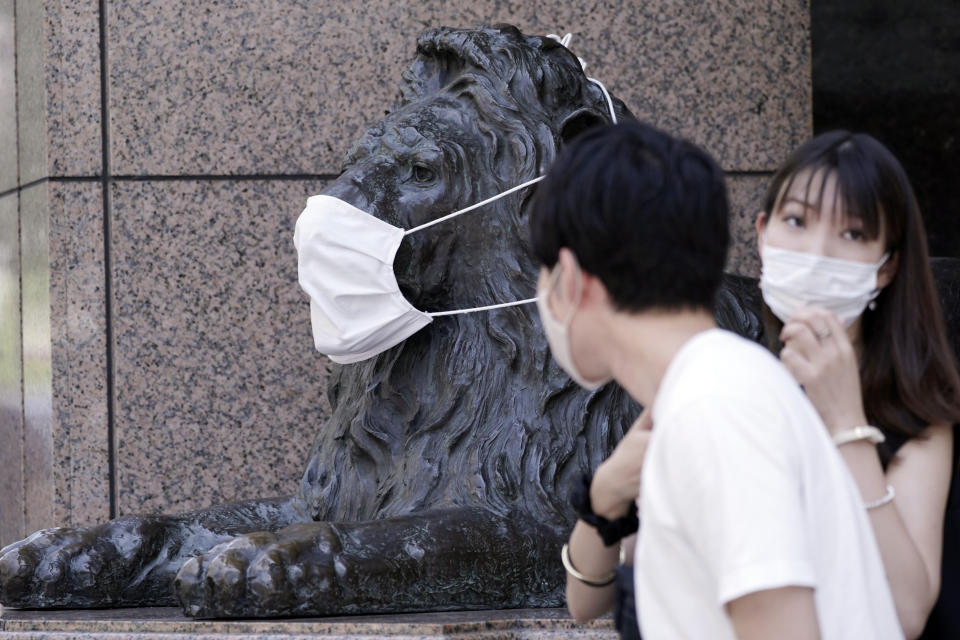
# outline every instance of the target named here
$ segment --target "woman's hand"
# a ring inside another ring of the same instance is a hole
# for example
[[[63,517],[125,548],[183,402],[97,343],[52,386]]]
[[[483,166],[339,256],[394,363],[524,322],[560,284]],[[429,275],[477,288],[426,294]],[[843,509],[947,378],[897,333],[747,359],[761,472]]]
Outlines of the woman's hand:
[[[590,489],[591,506],[596,514],[611,520],[618,518],[626,514],[630,505],[638,497],[642,464],[651,433],[652,423],[649,408],[644,410],[614,449],[613,453],[596,469]]]
[[[801,385],[831,434],[867,423],[863,406],[857,357],[846,330],[833,313],[818,307],[805,307],[797,312],[784,326],[779,337],[784,346],[780,354],[781,361]]]
[[[949,425],[934,425],[926,428],[924,437],[912,439],[903,446],[885,474],[875,447],[866,441],[852,442],[838,448],[864,499],[871,500],[883,494],[887,485],[894,487],[896,498],[888,506],[868,511],[905,637],[914,638],[920,634],[939,593],[944,514],[951,474],[952,433]],[[785,324],[780,336],[784,346],[780,359],[803,388],[832,434],[866,423],[862,399],[857,356],[846,331],[834,314],[819,308],[809,307],[800,310]]]

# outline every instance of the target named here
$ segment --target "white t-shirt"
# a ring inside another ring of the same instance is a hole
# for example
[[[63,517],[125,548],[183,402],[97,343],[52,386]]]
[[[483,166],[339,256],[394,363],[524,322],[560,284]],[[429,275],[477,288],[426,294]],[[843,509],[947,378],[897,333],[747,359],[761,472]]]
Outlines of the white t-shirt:
[[[637,608],[643,640],[686,639],[722,640],[736,637],[723,605],[746,594],[786,586],[812,586],[823,640],[903,638],[873,531],[857,487],[817,413],[793,378],[766,349],[730,333],[716,328],[694,336],[678,352],[668,368],[652,406],[654,426],[643,466],[639,503],[641,523],[635,561]]]

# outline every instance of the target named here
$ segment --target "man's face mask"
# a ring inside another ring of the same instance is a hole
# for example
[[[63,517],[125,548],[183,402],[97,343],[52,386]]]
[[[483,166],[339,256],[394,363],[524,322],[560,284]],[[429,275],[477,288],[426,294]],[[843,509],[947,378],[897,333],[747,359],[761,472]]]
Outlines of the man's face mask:
[[[577,292],[569,312],[562,321],[555,317],[549,306],[549,296],[558,283],[561,267],[558,263],[550,277],[546,288],[538,291],[537,301],[538,309],[541,320],[553,358],[558,364],[578,385],[587,390],[592,391],[610,382],[613,377],[609,377],[599,380],[590,380],[583,375],[577,367],[572,354],[572,347],[570,343],[570,326],[583,293],[583,276],[578,267],[576,272]]]
[[[535,302],[533,298],[474,308],[434,312],[425,312],[417,309],[402,295],[394,273],[393,264],[398,247],[405,236],[471,211],[542,180],[542,175],[481,202],[408,230],[393,226],[336,197],[321,195],[310,197],[296,224],[294,242],[298,255],[299,286],[310,296],[311,324],[316,349],[340,364],[354,363],[373,357],[398,344],[440,316],[475,312]]]

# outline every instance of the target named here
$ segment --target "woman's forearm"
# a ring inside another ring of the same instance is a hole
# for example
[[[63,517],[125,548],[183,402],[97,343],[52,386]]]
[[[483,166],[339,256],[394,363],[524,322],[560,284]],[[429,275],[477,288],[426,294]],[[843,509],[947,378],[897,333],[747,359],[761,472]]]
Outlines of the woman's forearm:
[[[868,511],[902,627],[908,638],[916,637],[921,633],[927,617],[936,599],[939,580],[932,574],[940,568],[927,566],[916,542],[911,536],[897,507],[897,498],[890,502]],[[858,441],[843,445],[838,448],[856,482],[865,503],[883,497],[887,491],[888,481],[883,471],[875,446],[867,441]]]

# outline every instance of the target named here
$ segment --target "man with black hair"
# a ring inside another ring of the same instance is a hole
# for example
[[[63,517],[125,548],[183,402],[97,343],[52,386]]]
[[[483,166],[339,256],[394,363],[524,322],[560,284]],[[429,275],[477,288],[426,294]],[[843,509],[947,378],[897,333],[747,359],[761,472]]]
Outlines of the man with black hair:
[[[858,490],[819,417],[789,373],[762,347],[716,327],[712,312],[729,245],[728,208],[723,173],[706,152],[644,124],[632,121],[586,131],[562,152],[537,190],[530,218],[533,247],[543,265],[537,290],[540,314],[555,360],[581,385],[591,390],[613,379],[649,410],[596,473],[589,491],[591,513],[582,514],[562,555],[568,574],[568,606],[577,619],[594,617],[610,604],[616,556],[607,525],[627,513],[639,490],[640,531],[635,556],[637,611],[643,638],[903,638],[878,549]]]

